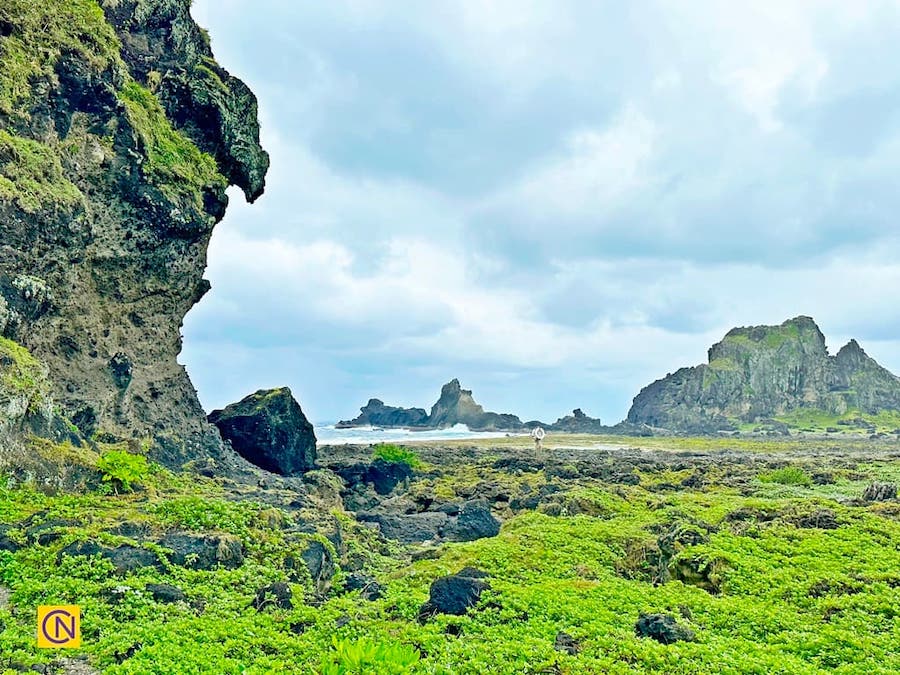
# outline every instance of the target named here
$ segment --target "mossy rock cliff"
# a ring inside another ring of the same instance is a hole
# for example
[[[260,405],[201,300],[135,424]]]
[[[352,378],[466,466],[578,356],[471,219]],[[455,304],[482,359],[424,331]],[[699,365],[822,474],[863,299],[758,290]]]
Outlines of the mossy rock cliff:
[[[679,431],[697,433],[739,429],[741,425],[774,418],[795,422],[814,413],[817,419],[840,423],[842,417],[875,416],[900,410],[900,380],[867,355],[853,339],[835,355],[829,355],[823,335],[812,318],[801,316],[778,325],[735,328],[709,350],[707,364],[681,369],[645,387],[634,400],[626,421]]]
[[[62,415],[72,421],[84,437],[99,434],[112,439],[154,438],[152,456],[171,465],[223,452],[220,437],[207,422],[187,375],[176,359],[181,349],[180,327],[185,314],[209,289],[203,277],[209,235],[226,210],[226,187],[238,184],[251,202],[262,194],[269,158],[260,146],[256,99],[247,87],[215,63],[207,35],[191,20],[189,0],[5,0],[0,6],[0,335],[24,346],[47,367],[47,387]]]

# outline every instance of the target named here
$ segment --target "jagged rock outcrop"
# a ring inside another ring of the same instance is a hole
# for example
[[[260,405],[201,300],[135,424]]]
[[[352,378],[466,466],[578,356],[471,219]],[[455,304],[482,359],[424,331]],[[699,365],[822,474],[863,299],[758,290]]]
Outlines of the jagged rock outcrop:
[[[452,426],[456,424],[465,424],[472,430],[514,430],[522,427],[522,422],[517,416],[510,414],[501,414],[484,411],[483,407],[474,400],[471,390],[462,389],[458,379],[455,378],[443,386],[438,400],[432,408],[429,417],[429,426],[437,428]]]
[[[203,278],[207,246],[213,227],[225,214],[227,185],[239,185],[251,202],[262,193],[269,159],[259,144],[256,100],[247,87],[215,64],[207,35],[190,19],[190,0],[5,0],[0,6],[0,334],[24,345],[49,368],[49,390],[59,411],[86,437],[152,440],[151,456],[170,465],[224,452],[221,438],[207,422],[185,370],[176,360],[181,347],[182,318],[210,287]]]
[[[462,389],[459,380],[455,378],[443,386],[438,400],[432,407],[429,415],[422,408],[401,408],[388,406],[378,399],[370,399],[367,405],[361,408],[361,415],[353,420],[339,422],[336,426],[342,428],[370,425],[384,427],[395,427],[425,429],[437,429],[451,427],[457,424],[463,424],[475,431],[508,431],[523,429],[522,421],[515,415],[486,412],[483,407],[474,400],[471,390]]]
[[[271,390],[260,390],[221,410],[212,411],[208,420],[217,427],[222,435],[240,455],[258,467],[283,475],[299,475],[314,468],[316,459],[316,439],[313,426],[307,419],[289,389],[285,387]]]
[[[373,398],[364,406],[360,408],[361,414],[352,420],[344,420],[335,425],[338,428],[348,428],[366,426],[408,428],[424,427],[428,425],[428,414],[423,408],[404,408],[385,405],[383,401]]]
[[[600,419],[587,416],[580,408],[573,410],[572,415],[561,417],[555,423],[546,426],[546,430],[567,433],[609,433],[613,428],[603,425]]]
[[[641,389],[628,414],[627,422],[692,433],[735,429],[737,424],[781,416],[800,409],[812,409],[839,416],[854,410],[869,414],[900,409],[900,380],[869,357],[853,339],[834,356],[829,355],[821,331],[811,318],[800,316],[777,326],[758,326],[733,329],[709,350],[709,363],[679,370]]]

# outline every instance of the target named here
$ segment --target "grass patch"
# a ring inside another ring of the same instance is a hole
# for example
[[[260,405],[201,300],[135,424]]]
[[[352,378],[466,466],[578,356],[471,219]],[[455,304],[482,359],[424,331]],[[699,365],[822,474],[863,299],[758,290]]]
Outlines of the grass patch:
[[[812,485],[812,478],[802,469],[795,466],[786,467],[763,472],[758,475],[758,479],[762,482],[767,483],[775,483],[783,485],[793,485],[808,486]]]
[[[382,443],[375,446],[373,450],[373,459],[379,459],[392,463],[403,464],[413,469],[421,466],[421,461],[418,455],[412,450],[393,444]]]
[[[197,204],[198,208],[202,209],[202,201],[199,191],[206,186],[216,185],[224,187],[227,182],[219,172],[215,160],[209,155],[202,152],[188,139],[172,127],[155,95],[136,82],[130,81],[121,90],[120,97],[127,107],[129,118],[140,137],[148,158],[145,171],[170,197],[185,196],[192,198]]]
[[[27,213],[34,213],[43,208],[71,208],[82,200],[83,196],[79,189],[66,178],[58,155],[52,148],[42,143],[12,135],[7,130],[0,130],[0,199],[14,201]]]

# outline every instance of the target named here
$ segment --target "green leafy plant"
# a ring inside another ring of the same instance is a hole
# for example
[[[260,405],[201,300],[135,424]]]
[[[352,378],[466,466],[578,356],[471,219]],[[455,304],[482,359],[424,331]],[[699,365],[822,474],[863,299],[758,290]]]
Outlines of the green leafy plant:
[[[97,467],[103,474],[103,481],[111,483],[116,491],[128,492],[132,491],[134,483],[144,480],[150,471],[145,457],[120,450],[110,450],[102,455],[97,462]]]
[[[373,452],[373,459],[381,459],[387,462],[403,464],[415,469],[421,465],[421,461],[415,452],[394,444],[387,444],[383,443],[375,446]]]
[[[784,485],[793,485],[810,486],[812,483],[810,476],[799,467],[790,466],[761,473],[758,476],[760,481],[768,483],[776,483]]]
[[[400,675],[408,672],[419,660],[419,654],[414,648],[406,645],[376,642],[366,639],[354,641],[339,640],[333,637],[333,650],[323,658],[318,671],[321,675]]]

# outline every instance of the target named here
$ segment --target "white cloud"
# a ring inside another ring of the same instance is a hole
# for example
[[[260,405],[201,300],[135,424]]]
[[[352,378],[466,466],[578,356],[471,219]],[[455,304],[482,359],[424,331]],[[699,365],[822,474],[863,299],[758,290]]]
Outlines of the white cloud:
[[[680,366],[702,361],[707,347],[733,325],[778,322],[800,313],[814,315],[835,347],[853,335],[887,364],[900,368],[900,316],[886,291],[900,284],[896,227],[900,134],[889,94],[900,89],[896,68],[900,7],[897,2],[649,2],[645,3],[513,2],[386,3],[370,0],[325,3],[261,2],[250,12],[245,2],[196,0],[193,12],[211,27],[216,54],[260,95],[265,144],[274,158],[266,196],[251,208],[235,200],[210,249],[212,292],[187,320],[186,359],[206,401],[282,380],[319,402],[322,417],[346,416],[371,394],[431,391],[447,378],[466,374],[501,400],[508,385],[512,411],[553,417],[563,403],[619,418],[641,385]],[[840,114],[860,112],[860,95],[874,91],[885,117],[880,126]],[[540,380],[540,390],[519,389],[527,376]]]
[[[548,160],[532,168],[519,183],[506,192],[488,199],[486,204],[491,208],[502,207],[505,202],[533,213],[547,215],[595,214],[599,216],[617,204],[650,184],[652,177],[646,170],[652,157],[657,133],[654,123],[632,105],[626,105],[614,121],[604,129],[583,128],[571,133],[566,141],[565,154]]]

